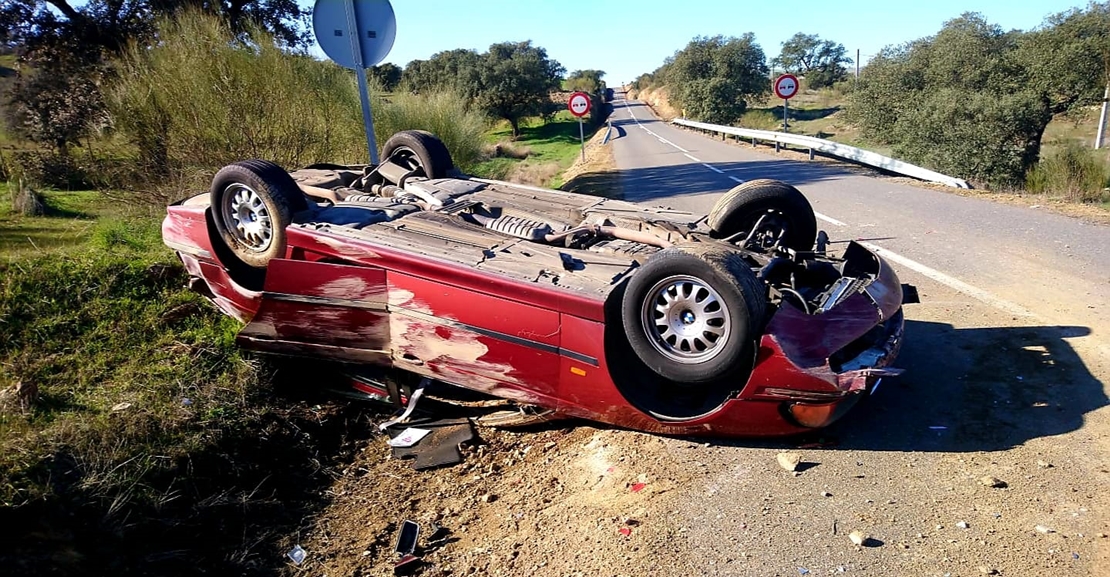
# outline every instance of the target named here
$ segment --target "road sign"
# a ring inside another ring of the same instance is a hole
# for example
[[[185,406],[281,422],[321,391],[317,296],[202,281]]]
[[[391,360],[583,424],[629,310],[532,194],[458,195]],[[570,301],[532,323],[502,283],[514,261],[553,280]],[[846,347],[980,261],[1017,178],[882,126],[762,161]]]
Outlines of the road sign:
[[[571,114],[579,118],[583,117],[589,113],[591,106],[591,98],[586,92],[574,92],[568,101],[568,108]]]
[[[381,62],[392,48],[396,34],[396,19],[389,0],[317,0],[313,10],[313,29],[318,43],[323,51],[329,58],[342,66],[353,69],[371,67]]]
[[[791,74],[784,74],[776,79],[774,85],[774,89],[776,96],[785,100],[789,99],[796,95],[799,87],[799,83],[797,77]]]
[[[366,69],[381,62],[392,48],[396,34],[396,18],[389,0],[316,0],[313,10],[313,30],[318,43],[325,54],[338,64],[356,71],[370,160],[375,166],[379,162],[374,134]]]

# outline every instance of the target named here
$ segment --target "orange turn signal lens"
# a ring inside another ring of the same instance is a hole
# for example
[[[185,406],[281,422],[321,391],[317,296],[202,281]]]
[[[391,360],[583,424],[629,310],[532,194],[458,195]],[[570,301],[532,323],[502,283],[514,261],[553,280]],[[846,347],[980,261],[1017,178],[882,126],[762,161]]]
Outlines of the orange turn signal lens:
[[[843,416],[859,399],[860,394],[847,395],[843,400],[837,402],[816,404],[812,403],[795,403],[788,405],[787,411],[791,419],[800,426],[810,428],[818,428],[826,426]]]

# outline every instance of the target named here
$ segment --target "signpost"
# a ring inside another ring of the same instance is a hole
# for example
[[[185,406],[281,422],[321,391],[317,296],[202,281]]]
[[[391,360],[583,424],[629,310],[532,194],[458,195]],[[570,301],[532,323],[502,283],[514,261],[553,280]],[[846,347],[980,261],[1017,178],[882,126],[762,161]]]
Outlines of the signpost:
[[[381,62],[392,48],[396,34],[396,24],[395,15],[389,0],[317,0],[313,9],[313,30],[320,47],[327,56],[338,64],[356,70],[369,153],[372,165],[379,163],[371,113],[366,69]]]
[[[788,114],[788,100],[798,93],[799,83],[797,77],[791,74],[784,74],[776,79],[774,83],[774,91],[776,95],[784,100],[783,109],[783,131],[788,133],[788,124],[787,120]]]
[[[590,95],[584,92],[574,92],[568,101],[568,109],[572,115],[578,118],[580,129],[580,140],[582,149],[581,156],[583,161],[585,160],[584,147],[584,138],[583,117],[589,113],[591,108],[591,99]]]

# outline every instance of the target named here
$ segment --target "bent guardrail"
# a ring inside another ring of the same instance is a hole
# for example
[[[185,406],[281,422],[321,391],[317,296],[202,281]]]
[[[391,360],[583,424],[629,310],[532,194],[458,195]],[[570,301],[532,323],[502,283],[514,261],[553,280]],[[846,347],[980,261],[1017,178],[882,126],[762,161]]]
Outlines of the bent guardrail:
[[[682,118],[676,118],[672,122],[678,125],[725,134],[804,147],[822,153],[919,179],[943,184],[953,187],[968,189],[973,188],[965,180],[952,177],[921,167],[907,163],[869,151],[824,139],[780,132],[723,126],[687,120]]]

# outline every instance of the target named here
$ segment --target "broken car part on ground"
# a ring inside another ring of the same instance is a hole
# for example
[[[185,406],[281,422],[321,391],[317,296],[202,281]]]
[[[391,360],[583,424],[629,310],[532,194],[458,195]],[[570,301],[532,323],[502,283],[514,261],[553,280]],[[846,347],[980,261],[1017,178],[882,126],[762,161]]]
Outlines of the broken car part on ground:
[[[458,175],[443,143],[429,133],[406,130],[386,141],[379,166],[317,165],[290,173],[271,163],[253,159],[229,165],[216,174],[211,191],[170,206],[163,227],[164,242],[179,253],[192,279],[191,286],[209,297],[222,311],[246,323],[237,340],[246,349],[335,361],[364,375],[369,367],[409,374],[514,402],[530,417],[573,416],[656,433],[711,435],[780,435],[825,426],[839,418],[883,377],[900,373],[890,367],[903,338],[902,288],[892,268],[878,256],[853,241],[834,256],[806,198],[794,187],[771,179],[746,182],[721,197],[709,216]],[[412,389],[361,379],[363,390],[401,401]]]

